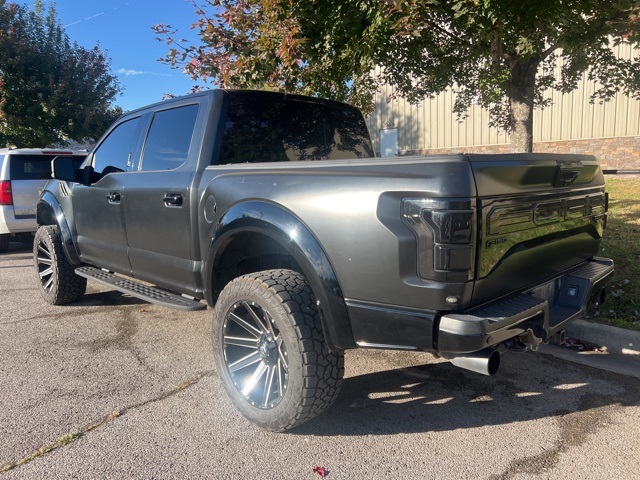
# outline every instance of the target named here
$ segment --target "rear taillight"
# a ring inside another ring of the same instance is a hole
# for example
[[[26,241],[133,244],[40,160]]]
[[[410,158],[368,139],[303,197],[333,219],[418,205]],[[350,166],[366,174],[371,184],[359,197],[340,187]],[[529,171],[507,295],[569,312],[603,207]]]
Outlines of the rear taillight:
[[[4,181],[0,181],[0,205],[13,205],[11,181],[6,180]]]
[[[446,199],[404,198],[403,203],[403,222],[413,231],[417,238],[418,248],[418,275],[424,279],[437,281],[460,282],[472,280],[474,276],[475,256],[476,212],[475,206],[471,199]]]

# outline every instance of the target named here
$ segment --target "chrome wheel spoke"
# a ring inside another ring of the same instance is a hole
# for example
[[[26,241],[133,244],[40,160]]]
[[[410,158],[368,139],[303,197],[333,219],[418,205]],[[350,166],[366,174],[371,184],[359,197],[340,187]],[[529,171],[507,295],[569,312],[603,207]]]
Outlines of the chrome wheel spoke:
[[[268,330],[272,338],[275,340],[278,336],[274,328],[273,320],[270,315],[266,312],[265,313],[267,318],[266,318]]]
[[[262,404],[263,407],[267,407],[268,405],[271,394],[275,372],[278,367],[277,365],[275,366],[269,367],[263,395],[264,396],[264,400]]]
[[[51,265],[52,265],[53,262],[52,262],[51,258],[46,258],[38,256],[37,259],[38,264]]]
[[[51,255],[48,249],[44,246],[42,242],[39,242],[38,246],[38,250],[48,257],[51,258]]]
[[[230,311],[228,318],[232,320],[246,330],[246,331],[255,336],[256,339],[259,338],[262,332],[251,325],[243,319],[236,314]]]
[[[250,354],[240,359],[233,363],[228,365],[228,369],[229,369],[231,373],[235,373],[242,369],[261,361],[260,355],[257,350]]]
[[[241,392],[245,397],[249,397],[259,381],[268,370],[268,366],[264,362],[260,362],[249,379],[245,382],[241,391]]]
[[[277,375],[278,389],[277,394],[278,392],[278,398],[281,398],[284,394],[285,382],[284,384],[283,368],[284,370],[285,375],[287,371],[286,367],[283,367],[281,360],[279,358],[277,365]]]
[[[267,327],[263,321],[256,313],[252,306],[248,304],[248,302],[244,301],[246,302],[242,302],[242,304],[246,309],[256,324],[257,324],[261,331],[261,333],[265,333],[269,332],[269,328]],[[267,320],[267,324],[269,323]]]
[[[232,336],[224,336],[224,341],[225,345],[232,345],[246,348],[250,348],[257,349],[258,345],[258,338],[251,338]]]
[[[40,272],[39,273],[40,278],[42,279],[53,274],[53,270],[52,268],[48,268]]]
[[[279,337],[276,340],[276,345],[277,343],[279,362],[283,363],[282,364],[282,366],[287,372],[288,370],[288,364],[285,352],[286,352],[281,336],[277,336]]]

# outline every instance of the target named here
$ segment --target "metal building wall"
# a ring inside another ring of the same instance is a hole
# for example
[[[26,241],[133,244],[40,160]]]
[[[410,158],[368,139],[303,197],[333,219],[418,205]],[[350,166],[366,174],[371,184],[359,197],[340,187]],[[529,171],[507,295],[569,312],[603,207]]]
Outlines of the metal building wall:
[[[487,111],[477,106],[472,107],[466,120],[459,122],[452,112],[454,97],[452,91],[447,91],[432,99],[427,99],[418,105],[412,105],[400,98],[392,99],[392,88],[386,85],[377,96],[374,111],[368,118],[369,129],[377,147],[379,146],[380,130],[398,128],[398,148],[399,152],[408,151],[505,144],[509,143],[509,136],[498,129],[489,127],[489,116]],[[554,90],[547,91],[545,95],[553,100],[553,106],[543,109],[536,109],[534,113],[534,142],[541,142],[635,136],[640,136],[640,100],[630,98],[621,93],[605,104],[591,104],[589,98],[596,86],[585,77],[574,92],[564,95]],[[616,47],[618,56],[629,58],[640,53],[637,49],[633,51],[629,45]]]

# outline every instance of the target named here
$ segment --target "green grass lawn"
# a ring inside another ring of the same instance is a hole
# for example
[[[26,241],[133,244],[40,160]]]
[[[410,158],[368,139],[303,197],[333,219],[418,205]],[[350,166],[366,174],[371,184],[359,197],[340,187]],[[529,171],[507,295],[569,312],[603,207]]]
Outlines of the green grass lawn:
[[[619,327],[640,330],[640,178],[607,178],[606,187],[609,194],[609,212],[608,223],[601,246],[601,256],[613,258],[616,268],[616,273],[606,302],[597,309],[589,314],[590,319],[603,323],[608,323]]]

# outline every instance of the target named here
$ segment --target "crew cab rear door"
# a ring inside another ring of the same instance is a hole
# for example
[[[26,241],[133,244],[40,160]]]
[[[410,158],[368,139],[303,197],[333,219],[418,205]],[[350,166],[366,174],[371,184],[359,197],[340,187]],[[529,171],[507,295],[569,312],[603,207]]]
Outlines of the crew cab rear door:
[[[125,197],[122,203],[128,246],[128,254],[133,276],[176,291],[191,292],[195,289],[196,279],[193,257],[192,210],[191,184],[196,170],[197,152],[194,144],[194,131],[200,105],[191,101],[153,112],[145,135],[140,162],[135,171],[125,175]]]

